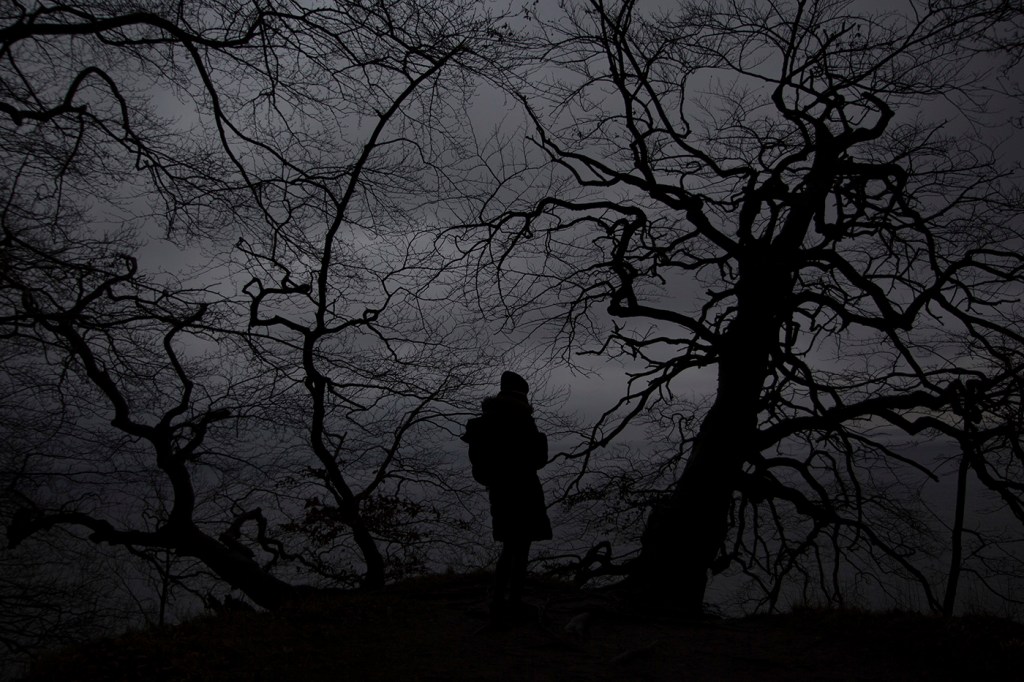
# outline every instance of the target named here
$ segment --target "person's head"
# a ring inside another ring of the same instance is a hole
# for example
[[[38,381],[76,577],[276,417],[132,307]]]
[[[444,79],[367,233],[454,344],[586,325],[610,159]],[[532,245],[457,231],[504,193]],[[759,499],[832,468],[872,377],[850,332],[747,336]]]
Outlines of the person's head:
[[[504,393],[513,393],[520,394],[525,398],[529,391],[529,386],[525,379],[516,373],[511,371],[506,371],[502,373],[500,381],[500,390]]]

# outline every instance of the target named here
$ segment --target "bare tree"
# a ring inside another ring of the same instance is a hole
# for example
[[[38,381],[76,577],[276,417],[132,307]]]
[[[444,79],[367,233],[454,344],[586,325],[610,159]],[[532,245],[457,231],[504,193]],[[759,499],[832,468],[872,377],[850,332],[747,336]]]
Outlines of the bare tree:
[[[387,567],[378,542],[404,524],[425,487],[447,484],[429,440],[450,431],[465,388],[478,381],[476,360],[461,362],[462,351],[476,347],[455,307],[441,305],[446,269],[408,233],[434,215],[460,168],[461,120],[474,80],[498,69],[511,48],[493,18],[473,3],[343,1],[310,6],[302,2],[127,3],[102,1],[7,3],[0,30],[0,134],[3,139],[0,273],[0,337],[5,342],[4,366],[15,392],[9,408],[34,420],[9,419],[10,433],[24,435],[26,424],[47,424],[50,445],[31,452],[31,471],[16,479],[20,508],[11,515],[7,538],[12,547],[60,526],[84,528],[93,542],[122,546],[142,557],[191,556],[263,607],[279,606],[316,572],[370,586],[382,585]],[[275,536],[319,492],[334,534],[352,538],[356,567],[342,570]],[[156,262],[145,242],[164,237],[200,260],[181,267]]]
[[[527,149],[505,184],[516,199],[480,202],[475,219],[486,231],[468,227],[459,240],[478,272],[500,271],[506,310],[524,326],[555,323],[566,359],[581,351],[638,366],[621,400],[603,416],[579,457],[580,475],[567,500],[584,493],[596,451],[654,410],[675,426],[676,451],[660,462],[645,499],[655,499],[626,585],[694,612],[701,609],[710,572],[745,570],[761,583],[766,601],[774,606],[786,581],[809,584],[840,601],[849,572],[875,576],[883,590],[895,575],[912,581],[932,609],[942,602],[924,564],[931,560],[925,511],[912,503],[916,486],[939,478],[929,443],[969,443],[970,468],[1018,514],[1021,500],[1019,434],[1005,417],[968,429],[957,415],[968,383],[987,404],[1017,404],[1021,370],[1022,233],[1019,166],[1010,153],[998,66],[987,48],[1016,16],[1007,2],[912,2],[899,9],[872,10],[841,0],[770,3],[696,2],[643,13],[634,1],[563,2],[564,14],[540,23],[545,60],[558,74],[519,89],[538,156]],[[713,384],[710,402],[696,408],[697,423],[672,406],[691,378]]]

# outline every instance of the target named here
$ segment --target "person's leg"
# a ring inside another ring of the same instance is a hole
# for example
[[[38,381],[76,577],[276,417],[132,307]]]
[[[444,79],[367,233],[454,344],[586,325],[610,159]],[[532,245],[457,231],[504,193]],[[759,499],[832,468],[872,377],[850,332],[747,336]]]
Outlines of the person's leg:
[[[509,555],[508,581],[509,587],[509,601],[515,604],[521,603],[523,594],[531,541],[527,539],[506,542]]]
[[[503,607],[505,599],[505,592],[510,583],[513,567],[514,541],[504,541],[495,569],[491,598],[491,604],[492,616]]]

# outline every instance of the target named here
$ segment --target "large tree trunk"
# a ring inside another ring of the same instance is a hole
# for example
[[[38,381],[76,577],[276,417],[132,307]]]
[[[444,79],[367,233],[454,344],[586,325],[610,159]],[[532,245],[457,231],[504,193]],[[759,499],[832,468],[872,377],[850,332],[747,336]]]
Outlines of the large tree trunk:
[[[652,511],[642,538],[641,552],[630,576],[628,587],[639,597],[673,605],[694,616],[702,611],[709,570],[727,536],[729,511],[743,466],[753,448],[757,414],[756,409],[720,390],[717,399],[704,420],[685,468],[670,497]]]
[[[171,481],[174,492],[174,502],[167,525],[158,533],[167,537],[167,546],[180,554],[197,558],[223,580],[243,592],[258,605],[268,609],[278,608],[295,597],[295,587],[273,576],[265,570],[251,557],[211,537],[197,528],[194,521],[195,495],[191,475],[186,466],[185,460],[175,453],[169,440],[156,442],[158,464]]]
[[[273,576],[243,551],[230,547],[199,530],[191,520],[172,522],[156,531],[119,530],[107,521],[79,512],[65,512],[46,515],[24,508],[15,513],[7,530],[9,546],[13,548],[35,533],[61,525],[81,526],[91,531],[89,537],[92,542],[171,550],[180,555],[194,557],[203,563],[221,579],[243,592],[258,605],[268,609],[278,608],[314,588],[292,585]]]
[[[791,286],[786,266],[768,254],[753,253],[746,263],[738,291],[737,313],[718,349],[718,383],[716,397],[699,430],[687,463],[669,498],[652,510],[642,540],[641,552],[624,586],[645,602],[668,603],[694,616],[702,612],[709,571],[727,538],[730,507],[742,475],[744,463],[752,460],[756,452],[761,389],[769,372],[769,351],[778,344],[779,318],[775,311]]]
[[[227,547],[213,538],[192,526],[177,533],[177,541],[175,547],[179,554],[195,557],[201,561],[220,578],[242,592],[260,606],[269,609],[276,609],[295,599],[302,589],[312,589],[294,586],[275,577],[261,567],[255,560]]]

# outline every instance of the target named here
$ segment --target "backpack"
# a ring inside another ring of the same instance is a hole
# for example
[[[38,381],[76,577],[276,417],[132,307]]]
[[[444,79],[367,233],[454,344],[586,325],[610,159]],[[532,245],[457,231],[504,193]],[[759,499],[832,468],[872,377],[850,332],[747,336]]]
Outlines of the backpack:
[[[465,435],[461,439],[469,445],[469,457],[472,469],[472,475],[474,480],[489,488],[495,481],[497,477],[493,446],[489,441],[484,417],[476,417],[467,423]]]
[[[500,432],[496,432],[492,417],[482,416],[471,419],[467,424],[466,432],[461,439],[469,445],[469,455],[473,477],[476,481],[489,488],[504,476],[512,472],[502,471],[502,467],[508,468],[507,458],[511,455],[515,455],[518,462],[517,468],[524,468],[531,472],[542,467],[547,462],[548,448],[546,436],[538,431],[530,419],[529,428],[518,432],[515,438],[503,437]]]

